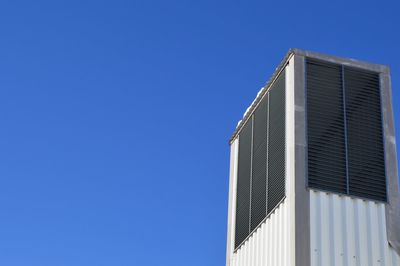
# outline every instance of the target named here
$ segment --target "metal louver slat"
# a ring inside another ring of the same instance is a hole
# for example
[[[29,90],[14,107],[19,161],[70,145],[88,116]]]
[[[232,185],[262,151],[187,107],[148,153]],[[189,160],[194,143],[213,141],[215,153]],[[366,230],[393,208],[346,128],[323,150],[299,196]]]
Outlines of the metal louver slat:
[[[254,114],[253,145],[252,181],[251,204],[251,231],[255,229],[260,222],[266,217],[266,208],[267,164],[267,133],[268,95],[266,95],[257,108]]]
[[[348,67],[344,67],[344,79],[346,95],[346,115],[348,138],[348,160],[349,182],[349,190],[350,194],[384,201],[386,200],[386,183],[382,131],[380,90],[379,81],[379,74]]]
[[[268,144],[268,172],[267,213],[269,214],[281,201],[285,196],[285,117],[285,72],[282,72],[275,83],[271,88],[269,95],[269,121]]]
[[[310,187],[341,193],[347,193],[346,154],[343,96],[342,77],[342,71],[341,66],[311,59],[307,59],[306,67],[307,97],[307,109],[308,157],[308,183]]]
[[[249,233],[250,213],[250,197],[251,179],[252,137],[252,120],[250,119],[245,125],[239,136],[239,148],[238,169],[237,184],[236,207],[236,218],[235,241],[235,248],[247,237]]]

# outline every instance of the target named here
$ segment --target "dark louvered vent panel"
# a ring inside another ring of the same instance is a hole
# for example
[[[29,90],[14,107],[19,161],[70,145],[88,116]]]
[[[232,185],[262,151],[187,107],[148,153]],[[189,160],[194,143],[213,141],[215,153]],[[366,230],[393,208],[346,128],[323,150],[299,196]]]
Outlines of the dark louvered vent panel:
[[[242,130],[239,136],[239,156],[238,160],[237,193],[236,210],[236,214],[235,247],[236,247],[249,235],[250,211],[250,197],[251,175],[251,162],[252,140],[252,120],[250,119],[246,124]]]
[[[267,94],[257,108],[254,114],[253,147],[252,177],[251,207],[251,232],[266,216],[266,194],[267,176],[266,178],[267,170],[267,128],[268,96]]]
[[[264,97],[257,107],[250,119],[244,126],[239,134],[239,153],[238,164],[236,217],[235,248],[239,247],[249,235],[285,197],[285,73],[283,72]]]
[[[267,202],[269,214],[285,196],[285,72],[282,73],[276,82],[272,87],[269,94],[269,134],[268,157],[268,193],[267,191],[268,198]]]
[[[346,112],[348,144],[349,191],[351,195],[355,195],[385,201],[386,199],[386,182],[384,164],[384,155],[382,131],[380,90],[379,81],[379,74],[363,71],[357,69],[344,67],[344,80],[346,95]]]
[[[341,66],[313,60],[307,59],[306,79],[307,85],[308,143],[308,182],[310,187],[318,188],[331,191],[343,193],[347,193],[345,132],[342,81],[342,70]]]

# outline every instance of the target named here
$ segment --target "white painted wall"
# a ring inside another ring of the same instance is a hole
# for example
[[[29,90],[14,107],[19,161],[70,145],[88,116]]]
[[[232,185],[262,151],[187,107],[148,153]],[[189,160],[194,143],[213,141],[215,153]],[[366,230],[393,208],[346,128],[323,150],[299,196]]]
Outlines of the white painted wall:
[[[290,246],[289,226],[290,208],[286,198],[283,203],[280,204],[270,216],[248,239],[235,253],[231,253],[231,255],[230,266],[262,266],[266,265],[283,266],[293,265],[290,262],[291,253]]]
[[[311,266],[400,266],[400,258],[396,252],[390,247],[387,240],[385,214],[385,204],[368,200],[357,199],[346,196],[340,196],[336,194],[311,190],[310,195]]]

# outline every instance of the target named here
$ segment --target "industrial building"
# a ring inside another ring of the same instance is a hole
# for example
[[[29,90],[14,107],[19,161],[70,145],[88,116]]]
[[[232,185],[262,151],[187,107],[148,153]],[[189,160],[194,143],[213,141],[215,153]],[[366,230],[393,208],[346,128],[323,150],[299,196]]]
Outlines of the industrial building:
[[[390,69],[386,66],[296,49],[291,49],[240,120],[230,140],[230,171],[226,266],[400,266],[400,201],[390,75]]]

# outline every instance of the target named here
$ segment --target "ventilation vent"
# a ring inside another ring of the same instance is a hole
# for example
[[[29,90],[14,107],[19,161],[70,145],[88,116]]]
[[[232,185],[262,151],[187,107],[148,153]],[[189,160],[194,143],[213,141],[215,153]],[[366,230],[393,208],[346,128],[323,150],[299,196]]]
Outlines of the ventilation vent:
[[[308,183],[310,187],[377,200],[386,201],[386,183],[382,129],[379,78],[379,74],[362,70],[310,59],[307,59],[307,91],[308,167]]]
[[[382,129],[381,112],[381,105],[379,85],[379,74],[362,71],[345,67],[344,74],[346,93],[346,115],[348,139],[349,190],[350,194],[384,201],[386,200],[386,185]]]
[[[240,243],[247,237],[249,233],[250,211],[250,199],[251,177],[251,165],[252,135],[252,118],[244,126],[240,134],[239,141],[239,152],[237,185],[236,218],[236,243]]]
[[[283,72],[271,87],[239,134],[239,147],[237,191],[236,224],[235,249],[248,237],[283,199],[285,196],[285,73]]]
[[[269,132],[268,165],[268,213],[270,213],[279,203],[285,196],[285,122],[285,77],[283,73],[279,78],[275,84],[271,89],[270,94],[270,111],[269,115],[270,119]]]
[[[307,92],[308,136],[308,181],[310,186],[336,192],[347,193],[345,134],[342,81],[342,71],[340,66],[317,61],[307,60]]]
[[[254,141],[253,154],[252,181],[251,204],[251,225],[250,232],[266,217],[266,204],[267,182],[266,173],[267,175],[267,127],[268,123],[267,116],[268,108],[267,104],[268,100],[268,94],[260,104],[254,114]]]

